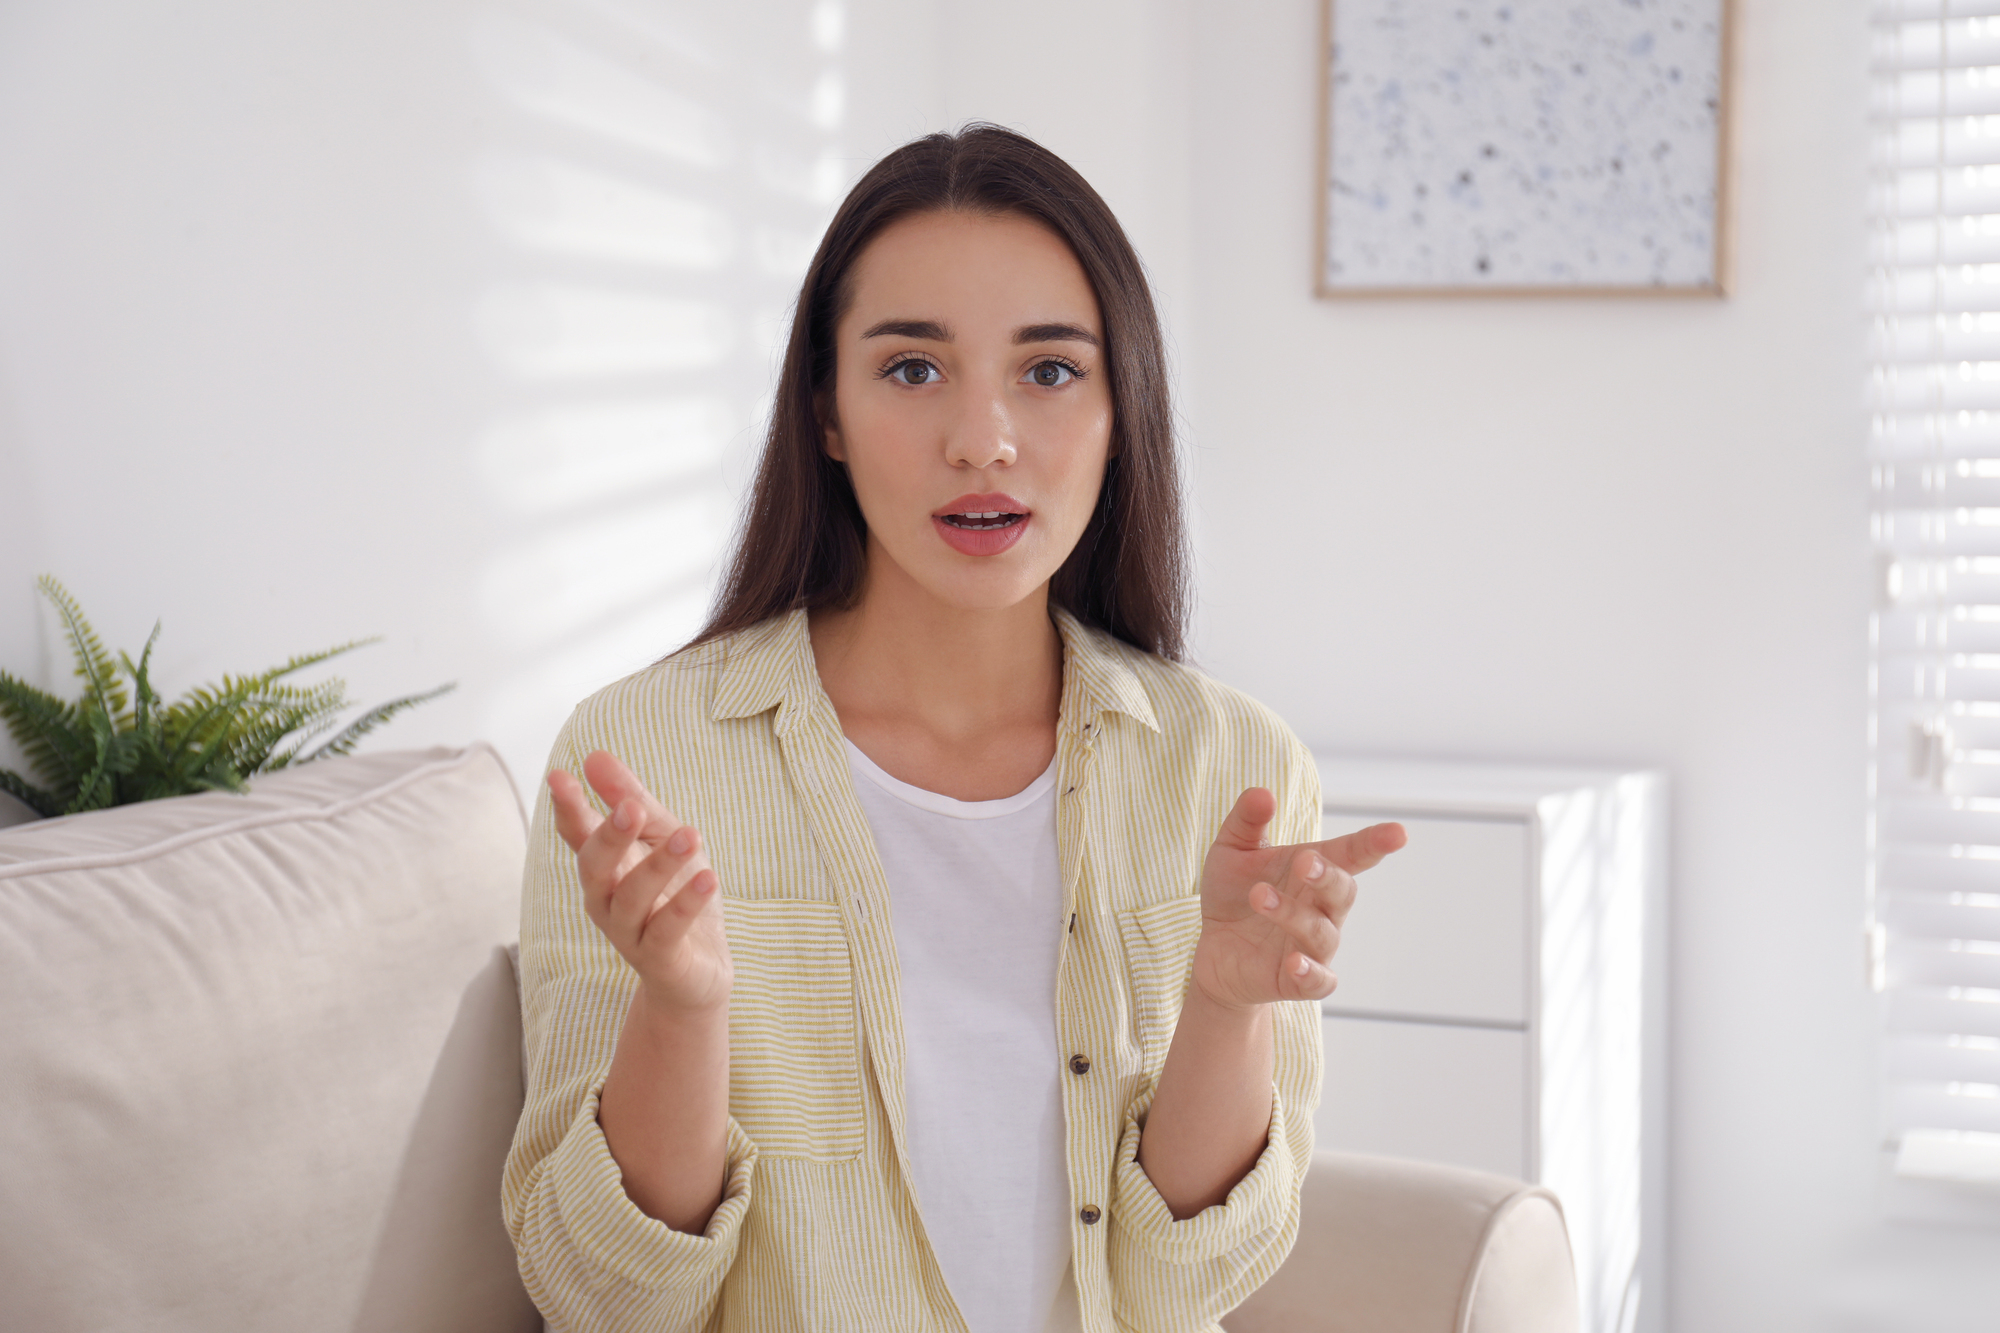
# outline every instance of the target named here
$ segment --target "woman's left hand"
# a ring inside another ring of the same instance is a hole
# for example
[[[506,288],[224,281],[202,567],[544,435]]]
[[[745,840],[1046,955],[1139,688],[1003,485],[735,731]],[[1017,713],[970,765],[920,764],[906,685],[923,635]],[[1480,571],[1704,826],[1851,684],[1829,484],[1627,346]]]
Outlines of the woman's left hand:
[[[1263,836],[1277,810],[1275,797],[1263,788],[1250,788],[1239,797],[1204,860],[1201,882],[1203,930],[1194,955],[1192,984],[1216,1005],[1241,1009],[1282,1000],[1318,1000],[1333,992],[1337,981],[1329,966],[1340,943],[1342,926],[1356,895],[1355,877],[1406,844],[1406,833],[1398,823],[1377,824],[1338,838],[1286,847],[1266,846]]]

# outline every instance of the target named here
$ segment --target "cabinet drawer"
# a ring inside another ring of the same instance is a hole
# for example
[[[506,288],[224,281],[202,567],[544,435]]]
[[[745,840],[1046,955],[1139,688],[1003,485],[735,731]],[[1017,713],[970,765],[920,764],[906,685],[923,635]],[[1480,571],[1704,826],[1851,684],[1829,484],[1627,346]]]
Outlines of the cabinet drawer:
[[[1528,1022],[1530,937],[1529,832],[1525,823],[1408,817],[1409,845],[1360,877],[1360,892],[1349,916],[1335,964],[1340,986],[1325,1006],[1332,1012],[1390,1014],[1521,1024]],[[1331,809],[1324,816],[1325,836],[1335,836],[1386,817]]]
[[[1326,1075],[1315,1123],[1319,1148],[1430,1160],[1531,1180],[1528,1039],[1523,1032],[1345,1018],[1324,1016]]]

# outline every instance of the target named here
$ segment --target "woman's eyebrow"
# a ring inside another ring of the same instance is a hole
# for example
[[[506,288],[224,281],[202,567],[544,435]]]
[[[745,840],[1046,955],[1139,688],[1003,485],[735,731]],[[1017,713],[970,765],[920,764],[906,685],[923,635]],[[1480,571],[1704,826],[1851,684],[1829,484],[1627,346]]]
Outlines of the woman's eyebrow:
[[[899,337],[942,342],[953,342],[950,330],[941,323],[931,320],[889,319],[872,326],[861,335],[864,340],[881,336]]]
[[[1087,329],[1068,323],[1046,323],[1024,326],[1016,330],[1013,339],[1015,344],[1056,341],[1079,342],[1092,347],[1099,347],[1099,339]]]

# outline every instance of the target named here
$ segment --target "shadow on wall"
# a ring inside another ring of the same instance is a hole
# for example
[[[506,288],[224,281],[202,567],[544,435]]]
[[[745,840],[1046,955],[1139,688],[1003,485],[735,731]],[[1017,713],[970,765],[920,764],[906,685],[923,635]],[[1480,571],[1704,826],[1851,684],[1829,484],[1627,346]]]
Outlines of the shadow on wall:
[[[512,539],[496,549],[479,581],[479,613],[500,667],[482,727],[528,784],[540,770],[555,731],[579,699],[680,645],[698,628],[758,442],[792,297],[846,175],[835,145],[843,114],[842,0],[793,0],[737,7],[575,0],[482,17],[470,37],[482,80],[503,107],[496,141],[470,165],[471,192],[495,239],[492,275],[471,316],[493,372],[497,415],[477,442],[472,470]]]
[[[32,583],[44,550],[38,492],[27,452],[16,437],[8,399],[0,392],[0,569],[10,576],[0,580],[0,625],[34,626],[41,606]],[[0,657],[0,667],[32,682],[52,678],[45,641],[34,644],[42,660],[29,656],[28,643],[17,640],[6,644],[9,651]],[[7,727],[0,727],[0,767],[20,772],[27,768],[25,757]]]

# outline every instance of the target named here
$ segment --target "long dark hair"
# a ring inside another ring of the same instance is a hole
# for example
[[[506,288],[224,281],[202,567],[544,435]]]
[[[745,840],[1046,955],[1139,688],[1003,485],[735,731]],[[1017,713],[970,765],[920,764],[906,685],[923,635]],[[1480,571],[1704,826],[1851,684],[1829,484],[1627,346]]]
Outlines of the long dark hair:
[[[1097,508],[1077,545],[1051,581],[1051,600],[1086,623],[1169,660],[1182,659],[1188,601],[1188,560],[1162,335],[1142,263],[1107,204],[1075,170],[1042,146],[1005,128],[975,122],[955,134],[934,133],[896,149],[871,168],[846,196],[816,250],[797,301],[762,459],[716,606],[693,643],[703,643],[794,609],[851,606],[860,593],[865,563],[865,524],[845,467],[826,456],[819,404],[831,404],[836,356],[835,328],[851,298],[850,271],[868,244],[889,224],[913,214],[940,210],[1022,215],[1040,222],[1069,244],[1094,290],[1103,322],[1113,410],[1111,449]]]

